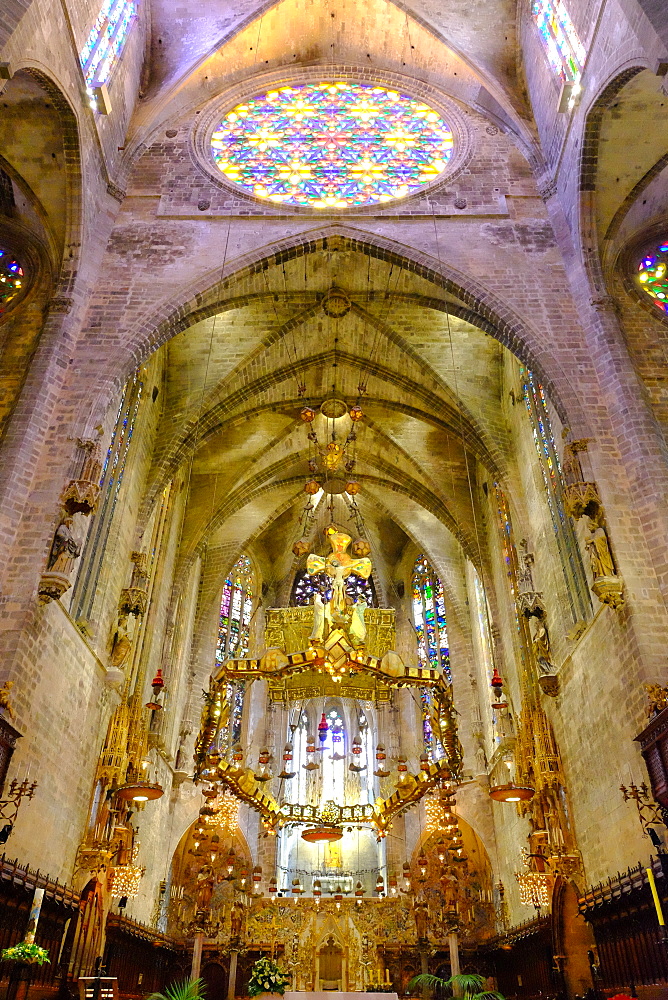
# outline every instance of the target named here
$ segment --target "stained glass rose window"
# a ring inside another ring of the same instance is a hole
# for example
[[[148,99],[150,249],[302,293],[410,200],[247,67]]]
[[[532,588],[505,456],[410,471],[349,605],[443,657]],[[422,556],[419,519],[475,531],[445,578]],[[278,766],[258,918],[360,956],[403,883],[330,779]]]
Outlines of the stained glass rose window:
[[[437,111],[420,101],[395,90],[371,84],[339,82],[283,86],[257,96],[230,110],[213,132],[211,146],[215,162],[225,177],[252,195],[275,203],[324,209],[341,209],[381,204],[412,194],[444,172],[453,151],[453,132]]]

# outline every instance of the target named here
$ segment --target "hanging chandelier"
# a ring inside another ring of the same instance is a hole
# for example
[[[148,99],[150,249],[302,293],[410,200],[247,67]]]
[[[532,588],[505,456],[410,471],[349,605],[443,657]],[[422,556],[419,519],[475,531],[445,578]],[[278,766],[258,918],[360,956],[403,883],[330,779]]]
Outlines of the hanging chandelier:
[[[118,897],[135,897],[138,892],[141,879],[145,872],[145,868],[134,864],[115,866],[108,868],[107,883],[109,892],[111,896]]]

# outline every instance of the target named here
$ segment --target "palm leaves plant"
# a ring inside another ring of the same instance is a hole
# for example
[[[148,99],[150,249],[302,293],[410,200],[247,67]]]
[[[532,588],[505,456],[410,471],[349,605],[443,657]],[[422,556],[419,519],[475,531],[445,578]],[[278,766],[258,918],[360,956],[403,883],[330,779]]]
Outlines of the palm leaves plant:
[[[466,1000],[505,1000],[502,994],[495,990],[489,990],[483,989],[485,980],[483,976],[473,973],[462,973],[454,975],[446,979],[427,973],[423,973],[412,978],[408,985],[408,989],[419,987],[435,990],[440,993],[447,993],[453,996],[462,997]]]
[[[154,992],[145,1000],[203,1000],[205,991],[203,978],[196,979],[186,979],[180,982],[176,982],[171,984],[165,988],[164,992]]]

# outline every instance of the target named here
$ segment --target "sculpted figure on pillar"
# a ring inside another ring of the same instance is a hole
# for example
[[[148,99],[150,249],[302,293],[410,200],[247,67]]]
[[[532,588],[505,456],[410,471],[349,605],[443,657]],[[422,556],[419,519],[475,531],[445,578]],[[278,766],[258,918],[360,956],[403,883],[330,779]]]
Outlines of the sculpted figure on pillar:
[[[39,586],[39,595],[40,603],[46,604],[50,601],[59,599],[73,585],[70,577],[75,561],[81,553],[81,546],[76,540],[72,530],[73,516],[63,510],[61,520],[56,530],[47,562],[46,572],[42,574]]]

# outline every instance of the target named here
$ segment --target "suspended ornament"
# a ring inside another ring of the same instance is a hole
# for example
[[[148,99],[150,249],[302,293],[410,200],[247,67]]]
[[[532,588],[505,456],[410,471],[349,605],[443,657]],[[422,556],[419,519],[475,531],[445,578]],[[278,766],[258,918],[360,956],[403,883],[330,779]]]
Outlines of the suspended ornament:
[[[283,768],[279,775],[280,778],[285,779],[290,779],[294,777],[297,772],[289,770],[293,757],[293,747],[292,743],[286,743],[283,754]]]
[[[357,881],[354,894],[357,898],[364,896],[364,889],[361,881]]]
[[[353,496],[357,495],[360,491],[361,487],[359,482],[351,480],[346,483],[345,487],[345,491],[348,495]]]
[[[397,895],[397,883],[398,885],[397,879],[395,875],[390,875],[388,879],[388,883],[390,895]]]
[[[318,493],[321,487],[319,483],[315,480],[309,480],[303,487],[304,492],[312,496]]]
[[[351,548],[352,554],[357,557],[362,558],[368,556],[371,551],[371,545],[365,538],[360,537],[353,542]]]
[[[428,864],[426,856],[423,854],[421,854],[418,859],[418,865],[420,869],[421,876],[426,876],[427,872],[427,864]]]
[[[261,749],[258,758],[258,763],[260,767],[259,771],[255,772],[254,775],[255,779],[260,782],[265,782],[271,779],[273,776],[266,766],[269,763],[271,755],[269,749],[265,747]]]
[[[349,770],[355,773],[358,773],[366,769],[366,765],[359,764],[360,756],[362,753],[362,741],[360,736],[355,736],[352,742],[352,753],[354,757],[353,761],[349,764]]]
[[[320,880],[315,879],[313,883],[313,896],[317,899],[322,895],[322,891],[321,884]]]
[[[262,867],[258,865],[253,868],[252,878],[254,883],[259,883],[262,879]]]
[[[274,895],[278,892],[277,879],[274,877],[272,877],[269,882],[268,889],[269,893]]]
[[[307,541],[302,538],[295,542],[292,547],[292,552],[296,557],[300,558],[304,555],[309,552],[310,547]]]
[[[428,754],[424,751],[420,756],[420,769],[423,771],[428,772],[430,767],[430,762]]]
[[[380,895],[384,895],[385,887],[384,881],[381,875],[379,874],[376,881],[375,888],[375,892]]]
[[[328,842],[336,842],[342,839],[343,835],[343,828],[333,825],[321,826],[311,827],[303,830],[300,838],[309,843]]]
[[[441,863],[445,862],[447,855],[447,846],[444,841],[440,840],[436,845],[437,857]]]
[[[325,714],[323,711],[320,721],[318,725],[318,736],[321,743],[323,745],[326,741],[329,728],[326,718]]]
[[[304,891],[299,878],[296,878],[292,880],[291,886],[291,890],[293,894],[299,895]]]
[[[401,756],[398,758],[397,769],[399,777],[399,783],[404,783],[407,779],[407,758]]]
[[[350,408],[349,413],[350,418],[354,423],[363,419],[364,414],[361,407],[357,404],[355,404]]]
[[[157,711],[162,710],[163,706],[161,700],[159,700],[164,690],[164,680],[162,675],[162,671],[159,667],[153,680],[152,683],[153,698],[146,704],[146,708],[152,711]]]
[[[312,423],[315,418],[316,414],[315,410],[310,407],[305,406],[301,411],[300,414],[301,419],[306,423]]]
[[[382,778],[388,777],[390,774],[389,770],[384,769],[382,762],[386,760],[386,754],[384,745],[378,743],[375,756],[378,763],[377,769],[373,772],[375,776]]]
[[[306,740],[306,752],[307,756],[316,753],[315,738],[311,735],[307,735]],[[309,758],[305,764],[302,764],[302,768],[308,771],[319,769],[319,763]]]
[[[490,685],[493,691],[495,700],[492,703],[492,709],[500,710],[508,707],[508,703],[502,700],[502,695],[503,681],[495,665],[493,672],[493,676]]]

